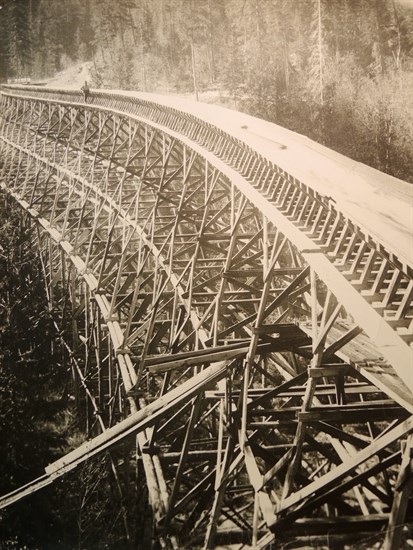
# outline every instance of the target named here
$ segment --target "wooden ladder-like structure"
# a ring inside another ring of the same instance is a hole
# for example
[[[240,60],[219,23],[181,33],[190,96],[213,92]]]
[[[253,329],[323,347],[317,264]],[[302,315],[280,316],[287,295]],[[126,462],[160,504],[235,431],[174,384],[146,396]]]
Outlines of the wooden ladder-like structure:
[[[174,108],[152,98],[98,91],[86,105],[78,92],[3,85],[0,96],[0,185],[33,220],[33,236],[39,248],[50,307],[65,349],[73,362],[76,381],[85,391],[85,429],[90,440],[46,468],[44,476],[0,499],[2,508],[31,494],[95,455],[113,450],[120,443],[127,444],[144,471],[155,523],[155,536],[165,548],[213,548],[227,543],[256,548],[288,548],[383,542],[386,549],[400,548],[411,517],[413,403],[413,281],[411,264],[338,209],[333,199],[317,192],[311,182],[301,181],[230,132],[195,113]]]

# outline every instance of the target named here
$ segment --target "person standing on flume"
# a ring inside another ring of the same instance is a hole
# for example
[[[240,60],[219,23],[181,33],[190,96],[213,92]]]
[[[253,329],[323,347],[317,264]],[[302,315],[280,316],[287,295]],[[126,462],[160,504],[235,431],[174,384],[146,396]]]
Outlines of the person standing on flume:
[[[83,86],[82,85],[81,91],[82,91],[84,95],[84,99],[85,103],[87,103],[89,95],[90,95],[90,88],[87,81],[86,80]]]

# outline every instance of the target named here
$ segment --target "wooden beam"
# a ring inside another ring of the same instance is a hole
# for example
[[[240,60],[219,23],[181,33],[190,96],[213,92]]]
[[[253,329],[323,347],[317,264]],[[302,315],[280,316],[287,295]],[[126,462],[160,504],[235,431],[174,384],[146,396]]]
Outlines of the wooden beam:
[[[167,526],[175,513],[174,507],[177,497],[188,456],[189,449],[192,439],[196,422],[198,421],[202,400],[202,395],[198,395],[193,404],[187,429],[178,465],[170,495],[168,505],[168,509],[164,521],[164,526]]]
[[[245,355],[249,348],[244,345],[232,345],[230,344],[226,347],[222,347],[210,348],[166,356],[161,359],[152,359],[152,364],[147,364],[151,361],[148,359],[146,363],[149,372],[156,373],[165,372],[169,370],[180,368],[184,368],[189,366],[207,364],[220,361],[224,361]],[[258,346],[257,353],[267,353],[271,351],[272,345],[264,343]]]
[[[323,355],[324,360],[326,360],[342,348],[363,331],[359,326],[355,326],[346,333],[335,342],[325,349]]]
[[[254,456],[248,443],[243,447],[242,451],[244,455],[245,464],[250,482],[257,494],[257,497],[263,518],[267,525],[272,525],[276,519],[274,506],[268,494],[263,489],[263,477],[259,470]],[[241,437],[240,433],[239,437]]]
[[[305,423],[311,423],[315,421],[338,422],[344,424],[363,424],[367,422],[377,422],[396,419],[403,419],[409,416],[408,412],[399,406],[392,404],[382,405],[378,404],[374,405],[368,401],[353,406],[341,405],[340,408],[335,407],[333,408],[327,406],[323,407],[316,407],[308,411],[298,413],[298,421]]]
[[[410,435],[404,443],[404,448],[402,456],[402,460],[399,471],[395,487],[395,492],[384,543],[383,550],[399,550],[402,546],[402,537],[408,503],[412,494],[413,484],[413,437]]]
[[[307,499],[315,496],[326,491],[338,483],[346,476],[351,474],[357,467],[368,460],[394,442],[413,431],[413,416],[410,417],[383,435],[372,442],[372,443],[342,464],[291,495],[284,500],[278,509],[278,513],[282,513],[286,512],[294,506],[298,506]]]
[[[232,363],[221,362],[213,365],[145,407],[114,426],[108,429],[98,436],[82,445],[62,458],[49,465],[46,469],[46,477],[43,476],[37,480],[0,498],[0,510],[38,490],[75,468],[86,460],[121,442],[126,438],[137,433],[158,422],[160,418],[169,413],[171,409],[201,393],[208,387],[226,375],[227,371],[232,368]]]
[[[307,535],[327,535],[328,533],[339,534],[345,534],[355,532],[361,532],[365,533],[369,531],[377,532],[388,522],[388,514],[371,514],[366,516],[350,516],[298,518],[291,526],[286,526],[285,530],[282,534],[283,537],[293,537]]]
[[[215,545],[215,536],[218,526],[218,521],[221,511],[225,494],[225,490],[231,478],[229,474],[231,466],[237,459],[233,460],[234,452],[236,444],[235,440],[230,436],[227,441],[223,459],[221,464],[221,457],[218,456],[217,468],[215,469],[216,473],[214,497],[206,530],[205,539],[203,548],[206,550],[212,549]]]

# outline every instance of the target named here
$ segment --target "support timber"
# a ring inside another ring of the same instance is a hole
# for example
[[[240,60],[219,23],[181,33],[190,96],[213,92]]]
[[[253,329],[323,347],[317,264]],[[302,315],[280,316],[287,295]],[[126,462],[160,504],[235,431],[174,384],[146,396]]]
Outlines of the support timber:
[[[70,359],[75,379],[81,391],[86,443],[47,467],[44,476],[0,499],[1,508],[31,494],[96,455],[125,445],[144,470],[155,523],[155,537],[167,548],[243,543],[258,548],[310,541],[323,543],[332,533],[338,545],[380,534],[388,549],[401,545],[404,524],[411,522],[411,443],[413,404],[413,296],[412,267],[406,257],[396,253],[338,209],[333,201],[221,128],[194,115],[152,101],[97,91],[86,106],[77,93],[71,91],[4,87],[1,94],[0,139],[0,185],[33,219],[33,239],[38,245],[51,312]]]

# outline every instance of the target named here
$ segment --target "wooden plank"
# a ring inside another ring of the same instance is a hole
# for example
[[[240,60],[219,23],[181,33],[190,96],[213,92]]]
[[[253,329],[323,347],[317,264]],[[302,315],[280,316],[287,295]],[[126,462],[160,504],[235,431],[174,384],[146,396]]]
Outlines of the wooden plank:
[[[333,376],[340,375],[350,376],[355,374],[355,370],[352,366],[345,364],[337,364],[335,365],[322,365],[318,367],[308,369],[308,376],[311,378],[316,378],[329,377]]]
[[[383,257],[382,262],[376,275],[372,286],[370,290],[365,290],[367,291],[362,292],[362,295],[369,296],[373,296],[379,292],[387,275],[389,268],[390,270],[390,265],[387,259]]]
[[[266,472],[262,478],[261,488],[259,489],[264,489],[265,485],[282,469],[284,468],[291,459],[293,452],[294,446],[291,446],[283,456]]]
[[[398,308],[395,314],[395,319],[402,319],[412,305],[413,293],[413,280],[410,280],[406,289],[404,292],[402,299]]]
[[[356,370],[375,385],[379,389],[411,413],[413,414],[413,395],[400,380],[390,365],[381,365],[377,362],[372,361],[355,365]]]
[[[283,301],[287,299],[292,292],[307,278],[310,272],[310,267],[308,266],[303,269],[301,269],[299,274],[266,308],[264,314],[264,318],[268,317]]]
[[[355,256],[351,261],[351,265],[350,269],[347,273],[348,275],[353,276],[357,271],[363,259],[365,258],[366,254],[368,254],[369,250],[367,243],[363,240],[360,243],[359,248]]]
[[[153,461],[151,456],[147,454],[142,454],[141,457],[145,473],[146,481],[150,502],[156,521],[160,521],[165,512],[165,506],[161,496],[161,492],[155,471]],[[140,450],[145,445],[146,438],[143,432],[137,434],[137,443]]]
[[[298,470],[301,459],[306,431],[306,425],[299,420],[294,437],[294,444],[295,448],[287,472],[284,482],[282,493],[282,501],[288,496],[292,490]],[[311,362],[311,367],[317,367],[321,361],[322,354],[316,351],[314,346],[317,340],[318,334],[317,314],[318,308],[317,286],[316,271],[308,265],[309,269],[311,290],[310,300],[311,310],[311,320],[312,338],[313,356]],[[313,378],[308,378],[304,395],[302,399],[301,411],[304,412],[311,408],[317,383],[317,380]],[[323,322],[331,301],[331,295],[328,291],[327,300],[327,307],[323,317]]]
[[[324,361],[339,351],[343,347],[350,342],[357,336],[363,332],[361,328],[357,326],[355,326],[347,332],[337,340],[326,348],[323,354]]]
[[[299,518],[292,525],[285,528],[285,536],[298,536],[306,534],[310,535],[331,533],[340,534],[358,531],[366,532],[371,530],[375,532],[383,527],[388,520],[389,514],[368,514],[370,515],[356,516],[319,517]]]
[[[194,354],[192,357],[182,358],[175,360],[168,361],[147,367],[149,372],[156,373],[165,372],[169,370],[187,368],[185,367],[196,365],[208,364],[220,361],[224,361],[245,355],[247,354],[249,348],[245,346],[227,350],[217,351],[202,350],[202,353]],[[271,349],[271,344],[262,344],[257,349],[257,353],[268,353]]]
[[[357,435],[345,431],[322,420],[318,422],[314,422],[313,427],[318,430],[326,433],[339,441],[344,441],[349,443],[357,448],[364,448],[368,446],[369,442],[367,439],[363,439]]]
[[[174,354],[152,356],[148,356],[145,361],[145,366],[149,367],[187,359],[197,359],[198,361],[202,358],[206,358],[211,354],[218,353],[231,350],[236,351],[246,347],[248,343],[245,339],[242,342],[230,343],[224,346],[218,346],[189,351],[185,351]]]
[[[324,351],[324,345],[329,332],[334,324],[342,308],[342,304],[337,304],[335,310],[331,314],[327,320],[323,318],[322,326],[320,328],[320,332],[317,336],[316,340],[313,343],[313,353],[315,354]],[[327,312],[327,305],[324,306],[324,311]],[[330,294],[327,295],[330,296]]]
[[[402,459],[395,487],[395,492],[384,543],[383,550],[399,550],[402,546],[402,535],[408,503],[413,487],[413,437],[410,435],[405,443],[405,447],[402,455]]]
[[[307,372],[302,373],[270,390],[266,391],[263,395],[258,397],[254,399],[249,403],[249,407],[255,407],[260,404],[269,400],[275,398],[281,393],[290,390],[291,387],[296,386],[300,386],[307,378]]]
[[[265,417],[270,418],[273,420],[282,420],[285,422],[295,419],[300,409],[299,407],[284,407],[286,408],[272,409],[258,409],[248,410],[248,418],[261,417]]]
[[[395,332],[385,321],[340,274],[331,272],[332,266],[326,257],[318,253],[308,254],[304,253],[304,257],[313,264],[320,277],[327,285],[331,291],[353,317],[356,323],[361,327],[376,345],[381,355],[387,359],[409,390],[413,392],[413,351]]]
[[[213,487],[214,477],[216,472],[214,467],[210,472],[201,479],[195,486],[191,488],[181,500],[175,504],[174,509],[176,514],[180,513],[192,500],[199,498],[199,494],[204,493],[208,490],[206,489]]]
[[[3,509],[38,491],[46,487],[54,482],[54,478],[51,476],[46,474],[41,476],[30,482],[0,497],[0,509]]]
[[[378,258],[378,253],[375,249],[371,249],[368,256],[364,266],[359,276],[359,279],[351,281],[353,285],[358,285],[367,287],[368,281],[372,273]]]
[[[400,461],[400,452],[396,452],[378,460],[367,468],[360,472],[352,472],[337,484],[307,499],[294,509],[288,511],[287,515],[279,518],[278,525],[273,526],[275,533],[285,523],[289,523],[304,515],[307,511],[317,509],[322,505],[329,502],[333,502],[338,495],[342,495],[354,488],[356,495],[361,493],[358,484],[367,487],[371,486],[369,479],[386,471],[387,468],[391,468]],[[364,502],[363,508],[366,507]]]
[[[280,323],[276,324],[270,324],[262,325],[253,328],[253,334],[277,334],[282,337],[305,336],[308,340],[308,336],[301,330],[299,326],[293,323]]]
[[[267,525],[273,524],[276,518],[274,511],[274,507],[268,494],[262,490],[263,482],[263,478],[256,463],[255,458],[247,442],[242,451],[244,455],[245,464],[250,482],[256,492],[262,515]]]
[[[78,448],[47,467],[46,472],[50,475],[61,475],[75,468],[78,464],[130,436],[154,424],[163,416],[169,413],[172,408],[196,396],[211,384],[224,377],[232,365],[223,362],[212,365],[182,384],[119,423],[93,439],[85,443]]]
[[[263,276],[263,269],[250,269],[234,270],[230,269],[223,273],[223,277],[227,278],[227,277],[235,279],[240,278],[247,278],[253,276]],[[280,276],[299,275],[304,270],[301,268],[297,268],[274,268],[273,271],[274,276]]]
[[[238,457],[233,460],[235,447],[236,443],[233,437],[230,436],[227,440],[227,442],[222,463],[220,455],[217,458],[217,465],[215,469],[216,474],[215,479],[215,486],[214,497],[210,513],[205,536],[204,549],[213,549],[215,536],[218,526],[218,520],[221,512],[225,494],[225,490],[230,480],[230,473],[231,465],[235,463],[238,465],[239,461],[239,457],[243,457],[239,452]],[[219,419],[222,423],[222,418]]]
[[[399,406],[358,407],[350,408],[342,405],[336,409],[321,410],[321,408],[305,412],[298,413],[298,421],[305,423],[311,423],[315,421],[337,422],[343,424],[363,424],[367,422],[375,422],[406,418],[410,414]]]
[[[284,500],[278,509],[278,513],[285,512],[309,498],[326,491],[338,483],[346,476],[351,474],[356,468],[384,449],[388,446],[413,430],[413,416],[410,417],[394,428],[375,440],[369,445],[350,458],[344,463],[314,481],[305,487],[294,493]]]
[[[290,493],[292,489],[298,469],[301,458],[303,447],[306,430],[306,426],[303,422],[298,422],[294,439],[294,445],[295,447],[293,455],[289,465],[283,488],[282,499],[285,499]],[[309,378],[307,382],[305,393],[303,397],[301,410],[304,411],[311,407],[317,382],[313,379]]]
[[[196,422],[197,422],[199,416],[202,400],[202,396],[200,395],[195,398],[185,436],[179,461],[172,488],[168,504],[168,509],[164,521],[164,525],[168,525],[175,513],[176,513],[174,507],[177,497],[188,456],[189,449],[192,439]]]
[[[392,300],[394,295],[399,287],[403,274],[395,267],[394,272],[388,287],[382,300],[379,305],[383,307],[388,307]]]

